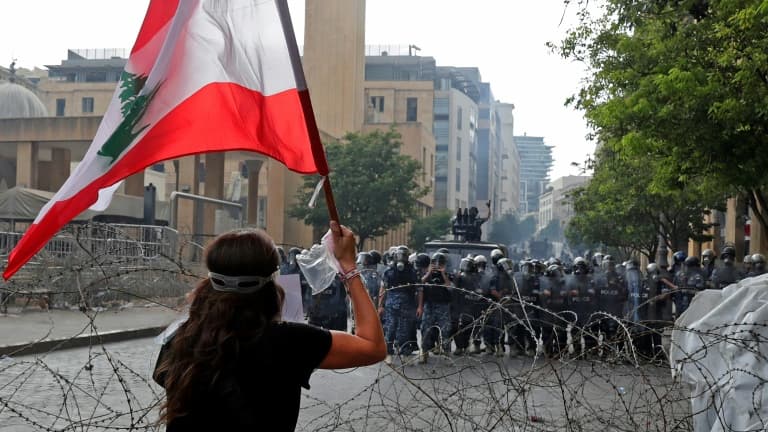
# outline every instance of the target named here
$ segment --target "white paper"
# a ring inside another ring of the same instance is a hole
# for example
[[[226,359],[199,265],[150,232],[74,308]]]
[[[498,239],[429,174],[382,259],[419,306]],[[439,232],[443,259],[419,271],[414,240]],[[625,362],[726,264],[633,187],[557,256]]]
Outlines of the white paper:
[[[278,284],[285,290],[285,298],[282,313],[282,320],[290,322],[304,322],[304,316],[301,289],[300,278],[298,274],[292,274],[288,275],[282,275],[278,276]]]

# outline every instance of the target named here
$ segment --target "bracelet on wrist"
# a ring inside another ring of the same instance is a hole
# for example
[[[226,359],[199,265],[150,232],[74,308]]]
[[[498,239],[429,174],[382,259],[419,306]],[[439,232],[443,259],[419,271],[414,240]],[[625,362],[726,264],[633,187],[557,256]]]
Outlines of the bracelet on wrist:
[[[340,277],[342,281],[345,285],[353,278],[361,276],[361,272],[356,268],[351,269],[351,270],[344,273],[340,273]]]

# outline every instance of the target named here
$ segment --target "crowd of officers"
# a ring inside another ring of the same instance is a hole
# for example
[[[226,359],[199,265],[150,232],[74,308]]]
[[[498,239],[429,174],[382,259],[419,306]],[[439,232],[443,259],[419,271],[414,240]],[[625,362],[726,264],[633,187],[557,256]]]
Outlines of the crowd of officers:
[[[673,255],[673,267],[667,268],[651,262],[643,273],[634,259],[618,264],[612,256],[597,253],[588,259],[578,257],[568,264],[554,258],[546,260],[528,259],[513,263],[500,248],[493,250],[488,258],[482,254],[460,258],[458,269],[451,265],[453,256],[449,250],[440,250],[432,254],[414,253],[404,246],[390,248],[384,255],[374,250],[358,254],[358,266],[371,299],[378,308],[384,329],[388,352],[386,362],[391,363],[393,358],[417,354],[420,362],[426,363],[430,353],[459,355],[484,353],[499,356],[532,355],[536,352],[546,355],[622,355],[632,348],[636,355],[650,359],[664,359],[661,335],[688,306],[697,292],[707,288],[721,289],[744,278],[760,275],[766,271],[766,260],[760,253],[747,257],[743,270],[735,267],[736,255],[734,248],[725,246],[720,256],[721,264],[716,265],[717,258],[712,250],[704,250],[701,259],[678,252]],[[330,329],[346,331],[349,311],[345,288],[338,278],[325,290],[313,296],[302,276],[302,293],[309,323]],[[301,250],[293,247],[285,257],[281,274],[301,273],[295,259]],[[420,346],[417,331],[421,333]]]

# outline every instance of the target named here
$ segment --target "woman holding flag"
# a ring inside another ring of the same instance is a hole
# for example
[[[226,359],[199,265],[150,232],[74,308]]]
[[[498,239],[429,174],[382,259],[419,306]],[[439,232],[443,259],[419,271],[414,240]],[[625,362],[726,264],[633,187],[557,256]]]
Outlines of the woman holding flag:
[[[167,399],[161,410],[161,419],[169,431],[196,430],[260,430],[293,431],[298,417],[301,387],[309,389],[309,377],[315,369],[341,369],[368,365],[381,361],[387,353],[380,321],[355,265],[355,237],[350,230],[331,221],[335,254],[343,270],[342,278],[353,302],[356,334],[326,330],[305,324],[289,323],[280,321],[283,290],[275,281],[279,263],[279,255],[271,239],[263,231],[247,230],[233,231],[220,236],[206,248],[205,262],[210,274],[193,291],[188,319],[163,348],[153,377],[166,389]]]

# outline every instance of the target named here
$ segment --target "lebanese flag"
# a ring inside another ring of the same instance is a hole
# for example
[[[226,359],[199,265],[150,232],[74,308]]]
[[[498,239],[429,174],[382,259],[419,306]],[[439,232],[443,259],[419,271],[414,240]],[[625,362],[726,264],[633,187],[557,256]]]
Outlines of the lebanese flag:
[[[2,277],[8,279],[33,256],[67,223],[86,209],[105,210],[121,180],[158,162],[199,153],[239,150],[257,152],[275,159],[297,173],[328,175],[328,169],[312,111],[286,0],[151,0],[146,16],[119,83],[90,148],[71,176],[42,210],[10,255]]]

